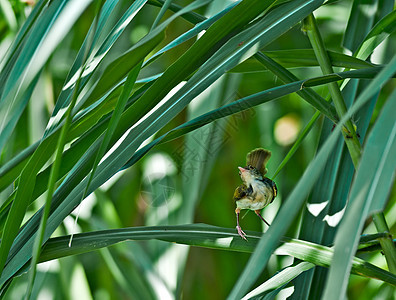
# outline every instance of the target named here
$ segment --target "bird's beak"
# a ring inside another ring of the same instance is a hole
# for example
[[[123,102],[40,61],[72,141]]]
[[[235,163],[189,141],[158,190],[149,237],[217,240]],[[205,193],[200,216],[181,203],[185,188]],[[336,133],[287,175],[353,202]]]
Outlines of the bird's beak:
[[[245,172],[246,170],[246,169],[242,167],[238,167],[238,168],[240,171],[241,172]]]

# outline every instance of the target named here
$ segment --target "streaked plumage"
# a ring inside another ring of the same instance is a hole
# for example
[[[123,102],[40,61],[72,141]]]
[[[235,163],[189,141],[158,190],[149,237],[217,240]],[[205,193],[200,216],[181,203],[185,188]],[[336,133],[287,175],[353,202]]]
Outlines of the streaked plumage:
[[[235,211],[237,215],[237,229],[240,236],[246,240],[245,234],[239,225],[239,214],[241,209],[247,209],[254,210],[257,215],[269,226],[269,225],[260,214],[260,210],[262,209],[273,201],[277,194],[277,188],[275,182],[264,176],[267,172],[266,165],[271,155],[270,151],[261,148],[251,151],[246,157],[247,164],[246,168],[238,167],[240,171],[239,173],[243,183],[242,185],[238,186],[234,193],[234,199],[236,202],[237,207]]]

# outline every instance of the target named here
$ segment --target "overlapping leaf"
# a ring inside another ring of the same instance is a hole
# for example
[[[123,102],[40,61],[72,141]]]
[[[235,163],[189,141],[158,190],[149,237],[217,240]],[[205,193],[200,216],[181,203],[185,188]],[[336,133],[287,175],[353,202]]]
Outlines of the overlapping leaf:
[[[382,209],[390,189],[392,181],[392,176],[396,166],[392,155],[396,150],[396,128],[394,120],[390,115],[396,110],[396,102],[395,93],[393,93],[384,107],[382,115],[378,118],[377,122],[369,136],[368,141],[364,149],[363,156],[355,180],[353,184],[346,212],[336,236],[335,243],[335,254],[334,259],[326,285],[324,296],[327,299],[338,299],[344,295],[348,281],[351,262],[351,258],[356,250],[359,236],[361,230],[364,222],[370,211],[371,205],[377,209]],[[369,84],[364,92],[357,100],[358,103],[368,100],[377,91],[380,85],[396,72],[396,55],[386,68]],[[390,135],[382,135],[384,129]],[[374,199],[380,203],[373,205]]]
[[[143,240],[156,239],[195,246],[234,251],[253,252],[262,234],[257,232],[247,231],[248,242],[241,239],[234,228],[225,228],[201,224],[186,224],[188,225],[166,226],[148,226],[107,230],[78,234],[74,235],[74,241],[71,247],[68,246],[69,236],[53,238],[46,243],[41,256],[40,261],[46,261],[66,256],[89,252],[121,242],[131,240]],[[331,262],[333,251],[331,248],[299,240],[287,238],[283,238],[280,243],[282,243],[274,253],[278,255],[289,255],[297,257],[305,261],[318,265],[329,267]],[[358,258],[353,258],[353,272],[362,276],[373,277],[390,283],[396,285],[396,276],[388,272],[363,261]]]

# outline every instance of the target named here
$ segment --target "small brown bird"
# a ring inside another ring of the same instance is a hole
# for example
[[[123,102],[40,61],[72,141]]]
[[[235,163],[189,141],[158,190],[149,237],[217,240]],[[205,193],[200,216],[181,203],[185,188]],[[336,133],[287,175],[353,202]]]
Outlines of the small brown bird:
[[[236,229],[241,237],[246,240],[246,235],[242,230],[239,224],[239,216],[241,209],[247,209],[254,210],[264,223],[270,226],[260,214],[260,210],[267,206],[268,204],[272,203],[277,194],[277,188],[275,182],[264,176],[267,173],[266,164],[271,155],[270,151],[260,148],[251,151],[246,157],[247,167],[238,167],[240,176],[243,182],[243,184],[237,187],[233,197],[236,202],[237,207],[235,211],[237,219],[237,224]]]

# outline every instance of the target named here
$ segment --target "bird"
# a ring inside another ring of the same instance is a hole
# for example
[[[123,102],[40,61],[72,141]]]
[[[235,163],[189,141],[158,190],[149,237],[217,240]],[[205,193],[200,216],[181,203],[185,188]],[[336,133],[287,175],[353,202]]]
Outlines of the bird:
[[[236,228],[238,233],[243,239],[247,241],[246,235],[243,231],[239,223],[239,215],[241,210],[244,209],[254,210],[257,216],[268,226],[271,226],[260,214],[261,209],[272,203],[277,195],[277,187],[274,181],[273,181],[264,175],[267,173],[266,164],[271,156],[271,151],[261,148],[257,148],[248,153],[246,159],[246,167],[238,167],[240,177],[243,183],[236,188],[233,198],[236,203],[236,207],[235,211],[237,220],[237,224]]]

